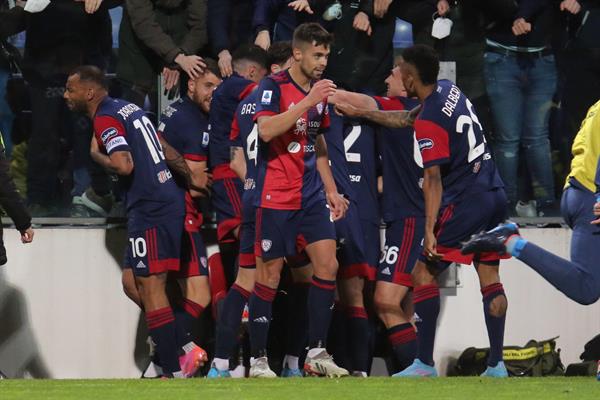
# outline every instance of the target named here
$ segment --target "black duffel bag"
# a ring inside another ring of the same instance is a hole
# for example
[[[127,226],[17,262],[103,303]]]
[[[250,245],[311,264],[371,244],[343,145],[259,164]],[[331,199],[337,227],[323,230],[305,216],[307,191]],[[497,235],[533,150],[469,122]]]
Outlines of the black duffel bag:
[[[509,376],[555,376],[564,374],[564,367],[560,358],[560,349],[556,349],[556,341],[557,337],[542,341],[530,340],[524,347],[514,346],[505,346],[503,350],[503,357]],[[466,349],[460,356],[455,366],[454,374],[460,376],[474,376],[479,375],[484,372],[487,367],[487,361],[489,352],[489,348],[475,348],[471,347]]]

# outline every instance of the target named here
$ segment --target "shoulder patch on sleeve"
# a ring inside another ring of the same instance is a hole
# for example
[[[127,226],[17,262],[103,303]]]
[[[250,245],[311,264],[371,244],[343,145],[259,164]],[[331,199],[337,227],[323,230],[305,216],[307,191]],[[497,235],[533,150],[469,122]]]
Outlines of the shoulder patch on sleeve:
[[[272,98],[273,93],[272,90],[264,90],[262,93],[261,100],[261,104],[266,105],[267,105],[271,104]]]

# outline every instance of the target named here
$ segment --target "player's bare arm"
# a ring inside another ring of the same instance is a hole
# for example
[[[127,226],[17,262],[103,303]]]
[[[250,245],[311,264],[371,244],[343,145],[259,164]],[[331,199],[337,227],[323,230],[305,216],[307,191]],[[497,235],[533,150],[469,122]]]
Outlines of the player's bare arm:
[[[189,168],[191,173],[194,178],[193,180],[204,190],[200,191],[190,189],[190,195],[195,198],[200,197],[206,197],[210,188],[212,185],[212,174],[207,172],[207,161],[195,161],[184,159]]]
[[[116,174],[126,176],[131,174],[134,166],[130,151],[115,151],[109,156],[100,151],[98,143],[94,136],[91,141],[90,150],[90,155],[93,160],[107,170]]]
[[[208,193],[205,187],[203,187],[203,181],[197,176],[193,175],[184,157],[165,140],[160,135],[159,137],[160,142],[165,158],[165,160],[169,168],[179,174],[185,179],[189,189],[201,192],[207,195]]]
[[[423,192],[425,201],[425,214],[426,218],[425,225],[424,250],[427,257],[432,260],[438,260],[443,256],[436,251],[437,241],[434,233],[434,229],[441,204],[443,190],[441,173],[439,166],[435,165],[424,170]]]
[[[324,79],[317,82],[311,89],[307,96],[295,105],[284,112],[273,116],[262,116],[258,118],[259,137],[264,141],[268,142],[285,133],[294,126],[299,118],[312,107],[316,105],[325,99],[335,94],[336,86],[331,80]]]
[[[349,201],[339,194],[330,167],[326,143],[323,135],[319,135],[316,140],[315,147],[317,159],[317,169],[323,182],[326,195],[327,202],[331,210],[334,222],[335,221],[343,218],[348,208]]]
[[[373,110],[358,108],[348,103],[341,103],[335,105],[336,112],[349,117],[359,118],[363,118],[383,126],[391,128],[403,128],[414,125],[414,121],[420,110],[420,105],[409,111],[405,110],[393,111],[389,111]]]
[[[328,103],[336,105],[339,104],[349,104],[353,106],[358,109],[367,110],[378,110],[377,104],[374,98],[370,96],[358,93],[337,89],[334,95],[333,95],[328,98]]]
[[[246,167],[246,161],[244,155],[243,148],[236,146],[230,146],[230,167],[243,182],[245,180],[247,168]]]

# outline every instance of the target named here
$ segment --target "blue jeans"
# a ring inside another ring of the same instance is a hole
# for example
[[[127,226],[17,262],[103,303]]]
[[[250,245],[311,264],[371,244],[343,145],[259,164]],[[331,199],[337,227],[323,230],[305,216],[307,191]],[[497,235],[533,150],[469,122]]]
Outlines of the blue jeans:
[[[487,89],[494,120],[494,130],[495,138],[493,147],[496,164],[503,179],[508,200],[515,203],[518,199],[517,189],[519,158],[519,150],[525,156],[533,185],[535,198],[542,202],[554,200],[554,188],[549,137],[549,117],[553,96],[556,90],[557,75],[554,57],[550,55],[537,57],[531,56],[522,59],[517,56],[486,52],[484,58],[484,71]]]
[[[10,136],[12,128],[13,115],[5,99],[6,91],[6,86],[8,81],[11,76],[10,72],[4,69],[0,69],[0,132],[2,133],[4,141],[7,156],[11,156],[10,155],[12,148],[12,142]]]

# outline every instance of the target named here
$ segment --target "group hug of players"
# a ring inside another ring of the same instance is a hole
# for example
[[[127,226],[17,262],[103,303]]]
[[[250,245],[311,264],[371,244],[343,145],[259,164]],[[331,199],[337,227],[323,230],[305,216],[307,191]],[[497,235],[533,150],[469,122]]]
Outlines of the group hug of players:
[[[158,130],[137,105],[109,97],[102,73],[93,67],[79,67],[68,79],[65,98],[70,109],[85,112],[93,119],[95,134],[90,146],[93,160],[120,176],[126,195],[129,241],[122,280],[126,293],[144,312],[156,353],[155,361],[167,377],[192,377],[208,356],[193,340],[194,324],[211,301],[206,252],[200,232],[202,218],[195,199],[209,195],[217,216],[217,234],[222,253],[239,246],[236,278],[218,307],[215,354],[208,377],[230,377],[230,360],[238,343],[242,312],[247,305],[251,357],[250,377],[275,377],[266,354],[272,310],[284,263],[290,268],[294,283],[289,291],[292,320],[281,376],[366,376],[369,369],[369,328],[364,296],[366,282],[375,281],[373,306],[387,329],[389,340],[401,371],[393,376],[437,376],[432,354],[441,299],[435,276],[454,262],[475,265],[479,277],[490,346],[486,376],[508,376],[501,357],[507,301],[498,273],[500,253],[481,251],[468,255],[461,254],[461,243],[475,233],[494,227],[505,219],[506,197],[472,104],[451,81],[437,79],[440,64],[434,50],[423,45],[407,48],[387,79],[387,98],[344,91],[322,78],[333,37],[319,25],[311,23],[298,26],[292,43],[276,43],[266,52],[255,46],[243,46],[233,57],[234,75],[221,79],[217,65],[208,60],[204,72],[190,79],[184,96],[164,110]],[[345,313],[344,325],[331,326],[331,330],[345,330],[348,341],[348,369],[339,367],[325,348],[333,311]],[[178,281],[182,295],[176,300],[166,295],[167,278]],[[379,225],[382,219],[386,226],[384,247],[380,245]]]

